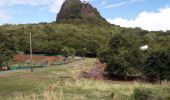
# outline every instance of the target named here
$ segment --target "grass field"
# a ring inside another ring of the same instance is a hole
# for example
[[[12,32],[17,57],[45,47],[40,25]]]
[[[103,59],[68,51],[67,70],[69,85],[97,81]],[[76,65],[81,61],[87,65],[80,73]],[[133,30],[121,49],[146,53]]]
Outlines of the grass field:
[[[112,81],[92,80],[80,78],[79,75],[81,71],[87,71],[93,67],[94,67],[96,60],[97,59],[88,58],[87,59],[79,61],[64,65],[53,66],[35,69],[33,73],[30,72],[30,70],[21,70],[5,72],[0,72],[0,100],[131,100],[132,98],[133,90],[136,88],[148,88],[152,90],[153,92],[153,97],[158,97],[156,98],[162,100],[166,100],[170,99],[170,82],[163,82],[163,84],[153,84],[137,82],[128,82]]]

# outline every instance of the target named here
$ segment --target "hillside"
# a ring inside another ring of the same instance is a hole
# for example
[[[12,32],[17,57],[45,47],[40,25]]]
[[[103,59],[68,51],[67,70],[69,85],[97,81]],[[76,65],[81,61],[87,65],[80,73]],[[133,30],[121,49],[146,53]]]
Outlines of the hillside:
[[[33,43],[33,53],[58,54],[62,54],[63,52],[62,51],[64,47],[70,48],[75,50],[75,55],[79,55],[83,56],[84,54],[87,56],[96,57],[98,51],[101,51],[107,48],[109,42],[112,37],[116,34],[132,33],[136,34],[141,40],[142,45],[148,44],[152,46],[152,48],[157,48],[162,47],[162,43],[167,43],[167,39],[169,42],[169,36],[168,32],[150,32],[143,30],[139,28],[124,28],[117,26],[109,24],[100,14],[97,10],[97,9],[93,7],[89,4],[80,2],[80,0],[66,0],[62,6],[62,7],[57,17],[57,22],[49,23],[41,22],[43,23],[35,24],[28,24],[12,25],[8,24],[0,26],[1,43],[5,42],[6,46],[10,49],[14,51],[19,51],[27,53],[29,52],[29,35],[30,31],[32,33]],[[147,40],[148,41],[143,41],[143,40]]]

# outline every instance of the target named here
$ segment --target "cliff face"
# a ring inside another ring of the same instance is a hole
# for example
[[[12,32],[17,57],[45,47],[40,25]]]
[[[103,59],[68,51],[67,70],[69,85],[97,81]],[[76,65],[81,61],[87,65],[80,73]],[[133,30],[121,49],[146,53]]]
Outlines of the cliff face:
[[[96,15],[94,11],[95,10],[97,9],[93,8],[90,4],[82,4],[82,6],[81,11],[84,16],[95,16]]]
[[[62,6],[60,11],[57,16],[56,21],[59,22],[71,20],[73,21],[74,20],[78,20],[82,22],[94,23],[98,22],[102,22],[107,23],[105,19],[103,18],[102,17],[99,12],[98,12],[96,8],[94,8],[91,4],[87,3],[83,3],[79,0],[65,0],[65,1]]]
[[[81,4],[80,0],[65,0],[65,1],[62,6],[60,11],[57,16],[57,21],[61,21],[61,20],[74,18],[79,16],[78,13],[79,15],[81,10],[80,9]]]

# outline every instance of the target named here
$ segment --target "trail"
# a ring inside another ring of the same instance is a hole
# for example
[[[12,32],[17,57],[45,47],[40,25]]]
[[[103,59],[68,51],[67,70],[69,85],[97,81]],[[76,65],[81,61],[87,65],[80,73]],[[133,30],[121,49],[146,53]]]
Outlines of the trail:
[[[12,74],[23,71],[25,70],[10,70],[8,71],[0,71],[0,79],[2,77],[6,77],[11,74]]]
[[[75,61],[67,64],[59,65],[54,65],[46,67],[40,68],[34,68],[34,71],[37,72],[37,71],[40,72],[42,71],[55,69],[57,67],[65,68],[69,67],[67,68],[72,67],[80,67],[84,65],[86,65],[86,61],[89,61],[87,60],[78,60],[80,61]],[[0,71],[0,78],[6,77],[12,74],[14,74],[20,72],[27,72],[32,69],[21,69],[19,70],[14,70],[4,71]]]

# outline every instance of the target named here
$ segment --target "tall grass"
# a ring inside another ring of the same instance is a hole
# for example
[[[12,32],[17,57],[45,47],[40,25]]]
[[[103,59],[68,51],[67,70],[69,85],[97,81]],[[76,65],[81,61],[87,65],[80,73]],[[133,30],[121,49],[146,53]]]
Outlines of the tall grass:
[[[149,89],[152,93],[152,97],[159,98],[165,100],[169,97],[170,91],[170,82],[164,81],[161,85],[159,84],[155,84],[136,82],[128,82],[114,81],[92,80],[79,78],[80,72],[83,70],[87,71],[91,69],[94,65],[95,60],[97,59],[87,59],[83,61],[74,62],[69,64],[64,65],[47,67],[36,69],[35,69],[34,73],[29,72],[31,71],[24,70],[16,71],[15,73],[11,73],[3,74],[7,77],[3,78],[0,78],[0,100],[130,100],[134,99],[133,97],[134,91],[136,88],[141,89],[145,88]]]
[[[15,100],[31,100],[29,99],[36,100],[96,100],[99,98],[109,100],[132,100],[130,99],[139,100],[143,100],[141,99],[135,99],[141,96],[143,96],[147,98],[146,96],[148,96],[149,99],[144,99],[147,100],[152,100],[159,98],[167,100],[169,100],[166,98],[170,97],[170,90],[169,83],[165,83],[161,85],[157,84],[153,85],[153,84],[140,83],[136,82],[116,82],[106,81],[96,80],[78,79],[73,81],[72,79],[68,79],[63,82],[57,81],[59,82],[54,83],[49,86],[40,94],[33,94],[29,96],[19,96],[14,99]],[[151,92],[154,93],[150,97],[151,93]],[[153,99],[150,98],[153,97],[155,98]],[[148,91],[144,91],[147,90],[148,88]],[[164,90],[167,89],[166,91]]]

